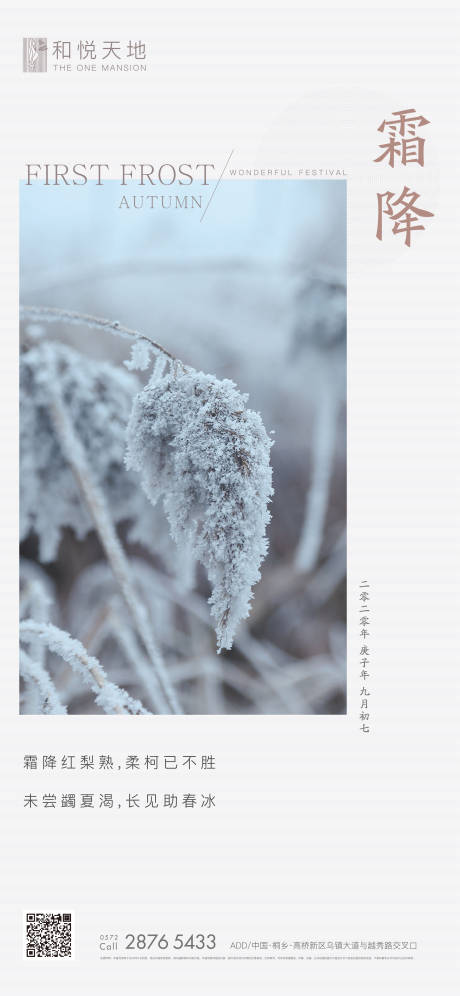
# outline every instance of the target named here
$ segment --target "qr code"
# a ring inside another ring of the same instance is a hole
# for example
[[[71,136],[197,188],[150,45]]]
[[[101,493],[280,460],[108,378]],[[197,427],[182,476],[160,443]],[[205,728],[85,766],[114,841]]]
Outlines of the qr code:
[[[34,912],[26,914],[26,926],[25,953],[27,958],[39,957],[44,958],[72,958],[72,913],[64,913]]]

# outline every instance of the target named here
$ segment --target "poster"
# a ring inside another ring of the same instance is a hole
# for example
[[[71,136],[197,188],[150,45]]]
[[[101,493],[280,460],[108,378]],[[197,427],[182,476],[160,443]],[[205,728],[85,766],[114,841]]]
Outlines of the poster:
[[[3,23],[3,347],[2,630],[4,641],[2,714],[3,862],[1,971],[8,994],[92,991],[182,993],[453,993],[457,991],[456,644],[457,520],[455,476],[458,449],[455,197],[457,23],[454,6],[221,4],[111,8],[109,4],[9,9]]]

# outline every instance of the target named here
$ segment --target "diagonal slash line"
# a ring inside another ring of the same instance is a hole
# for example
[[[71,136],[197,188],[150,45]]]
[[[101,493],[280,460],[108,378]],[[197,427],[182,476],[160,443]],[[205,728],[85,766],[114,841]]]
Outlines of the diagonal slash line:
[[[234,152],[234,149],[232,149],[225,164],[210,198],[206,206],[200,219],[200,223],[202,222],[211,203],[219,185],[226,170],[232,156]]]

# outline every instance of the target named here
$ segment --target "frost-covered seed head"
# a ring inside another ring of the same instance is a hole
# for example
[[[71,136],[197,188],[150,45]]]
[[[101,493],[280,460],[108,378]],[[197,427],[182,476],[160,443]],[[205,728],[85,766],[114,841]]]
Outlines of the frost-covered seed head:
[[[207,570],[212,589],[210,601],[216,628],[218,649],[231,648],[236,627],[241,619],[247,617],[253,586],[260,578],[260,564],[267,551],[266,527],[270,517],[267,506],[272,492],[269,454],[271,443],[259,415],[245,407],[247,396],[242,395],[231,380],[220,381],[211,375],[178,369],[157,381],[152,381],[136,396],[128,428],[127,466],[140,472],[144,489],[154,505],[161,497],[175,542],[191,550]]]

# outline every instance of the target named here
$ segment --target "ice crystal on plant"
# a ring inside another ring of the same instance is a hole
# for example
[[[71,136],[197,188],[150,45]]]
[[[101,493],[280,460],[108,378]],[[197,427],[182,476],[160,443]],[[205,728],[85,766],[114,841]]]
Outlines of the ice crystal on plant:
[[[266,527],[270,517],[267,505],[272,493],[269,454],[271,443],[259,414],[246,408],[247,396],[241,394],[231,380],[219,381],[213,376],[179,368],[158,380],[153,380],[136,396],[128,428],[127,466],[141,472],[142,485],[154,506],[161,497],[175,543],[191,550],[207,570],[212,589],[210,601],[216,629],[218,649],[231,648],[235,630],[240,620],[248,615],[253,586],[260,577],[260,565],[267,551]]]
[[[134,343],[131,349],[131,355],[129,360],[124,361],[124,364],[128,370],[136,370],[145,371],[149,366],[151,359],[153,346],[146,340],[138,338]]]

